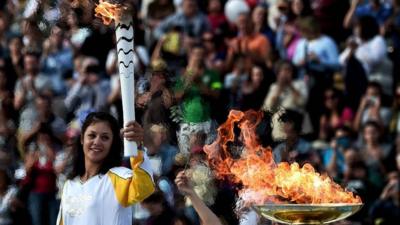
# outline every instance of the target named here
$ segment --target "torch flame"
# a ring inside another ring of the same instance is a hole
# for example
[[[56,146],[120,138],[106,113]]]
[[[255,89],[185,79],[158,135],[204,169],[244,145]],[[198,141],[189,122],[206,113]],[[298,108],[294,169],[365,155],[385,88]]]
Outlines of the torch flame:
[[[118,4],[114,4],[107,2],[103,0],[100,0],[98,5],[97,3],[96,5],[95,12],[95,16],[101,18],[104,24],[107,25],[111,24],[112,21],[117,19],[121,15],[122,9],[122,7]]]
[[[275,163],[271,149],[262,147],[259,143],[258,138],[255,131],[257,126],[261,121],[263,117],[263,112],[248,111],[244,113],[240,111],[231,110],[227,121],[219,127],[217,140],[213,143],[205,147],[205,151],[208,157],[209,163],[218,179],[228,179],[236,184],[240,184],[244,187],[239,191],[240,202],[246,206],[253,204],[264,204],[268,202],[282,203],[286,202],[304,204],[337,203],[361,203],[360,197],[356,196],[352,193],[344,190],[341,186],[333,182],[331,178],[318,174],[310,164],[306,164],[301,168],[298,163],[291,164],[284,162],[277,164]],[[239,158],[233,156],[228,146],[229,142],[235,142],[234,129],[236,123],[242,132],[240,138],[244,145],[244,149]]]

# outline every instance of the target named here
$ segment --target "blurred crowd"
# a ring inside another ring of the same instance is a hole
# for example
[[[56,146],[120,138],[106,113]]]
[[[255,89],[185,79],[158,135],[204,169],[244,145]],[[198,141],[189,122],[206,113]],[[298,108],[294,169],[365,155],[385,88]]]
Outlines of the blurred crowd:
[[[218,126],[225,121],[230,110],[263,110],[270,120],[272,129],[261,129],[260,141],[272,149],[276,161],[311,163],[318,171],[331,177],[342,186],[360,195],[365,205],[360,212],[339,224],[396,224],[400,217],[400,0],[218,0],[125,0],[132,5],[130,12],[134,18],[134,50],[135,90],[131,100],[136,106],[136,119],[145,129],[144,145],[151,160],[158,191],[142,203],[133,207],[134,225],[198,225],[204,212],[217,216],[221,224],[236,225],[271,224],[250,210],[236,214],[235,203],[239,187],[216,179],[207,164],[203,146],[215,140]],[[115,116],[123,127],[122,108],[114,26],[104,26],[100,19],[94,17],[94,1],[74,0],[1,0],[0,5],[0,225],[54,225],[59,208],[61,190],[71,167],[72,144],[79,140],[81,122],[90,111],[106,111]],[[203,225],[217,225],[213,220],[203,221]],[[184,169],[186,175],[179,175],[175,184],[176,175]],[[187,178],[191,182],[182,186],[182,180]]]

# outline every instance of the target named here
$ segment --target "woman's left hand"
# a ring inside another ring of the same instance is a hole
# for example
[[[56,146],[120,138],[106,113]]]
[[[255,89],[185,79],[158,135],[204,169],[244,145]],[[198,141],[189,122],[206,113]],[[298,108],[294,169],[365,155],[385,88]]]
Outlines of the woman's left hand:
[[[133,141],[137,143],[139,143],[143,142],[144,138],[144,130],[140,124],[135,121],[130,121],[125,125],[125,129],[124,127],[121,132],[124,138],[129,141]]]

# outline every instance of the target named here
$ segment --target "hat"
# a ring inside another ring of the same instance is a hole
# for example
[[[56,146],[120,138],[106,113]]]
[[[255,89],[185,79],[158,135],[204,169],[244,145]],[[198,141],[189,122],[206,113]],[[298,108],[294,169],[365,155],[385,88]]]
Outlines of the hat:
[[[151,73],[158,72],[167,72],[168,67],[167,66],[166,62],[164,60],[160,59],[156,59],[152,61],[150,65],[150,69]]]

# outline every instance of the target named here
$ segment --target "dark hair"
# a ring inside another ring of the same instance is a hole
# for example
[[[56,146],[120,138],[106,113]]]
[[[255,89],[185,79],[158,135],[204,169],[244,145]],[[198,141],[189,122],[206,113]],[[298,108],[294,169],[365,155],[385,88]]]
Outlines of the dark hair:
[[[363,132],[366,128],[366,127],[371,126],[375,128],[380,132],[382,128],[382,126],[379,122],[371,120],[368,120],[362,127]]]
[[[320,23],[315,17],[311,16],[306,16],[308,17],[302,17],[296,20],[296,24],[299,28],[299,29],[308,34],[317,35],[321,34],[321,28]]]
[[[309,0],[302,0],[303,7],[302,11],[301,11],[299,16],[303,17],[313,15],[313,9],[311,7],[311,1]],[[292,3],[293,5],[293,2]]]
[[[99,173],[104,174],[108,172],[111,168],[116,167],[121,165],[122,161],[122,140],[120,136],[120,129],[117,120],[111,115],[105,112],[93,112],[88,114],[82,126],[80,138],[77,138],[75,145],[73,159],[73,165],[72,172],[68,175],[68,179],[72,179],[79,175],[83,175],[85,171],[84,156],[83,147],[81,143],[83,139],[84,134],[88,127],[93,124],[99,122],[107,122],[111,129],[113,136],[112,144],[111,145],[111,149],[109,153],[104,160],[101,166]]]
[[[350,127],[347,125],[342,125],[338,126],[335,130],[336,131],[341,130],[346,133],[349,134],[347,135],[353,138],[354,136],[354,132],[351,127]]]
[[[251,12],[251,17],[254,12],[256,8],[262,8],[264,10],[263,14],[264,20],[261,22],[263,22],[262,26],[265,27],[263,26],[267,27],[268,25],[267,21],[268,15],[268,5],[267,7],[265,3],[260,3],[258,4],[253,8]]]
[[[279,72],[284,66],[289,66],[292,71],[292,78],[294,81],[297,77],[297,69],[293,64],[291,61],[287,60],[279,60],[276,64],[274,69],[276,70],[274,71],[277,76]]]
[[[41,52],[39,50],[33,49],[27,49],[24,53],[24,57],[31,56],[32,56],[38,60],[39,60],[41,56]]]
[[[360,27],[360,37],[363,41],[367,41],[373,38],[377,35],[379,34],[379,27],[378,23],[374,17],[370,16],[363,16],[359,18],[358,24]]]
[[[20,35],[16,34],[12,36],[8,39],[8,43],[6,44],[10,44],[12,42],[10,41],[17,40],[22,43],[23,46],[23,37]]]
[[[6,185],[8,186],[12,184],[12,179],[9,173],[6,169],[2,168],[0,168],[0,177],[2,173],[3,175],[4,176]]]
[[[203,50],[203,53],[204,55],[205,47],[202,43],[194,43],[191,47],[191,53],[189,54],[194,54],[192,53],[194,49],[199,49]],[[200,63],[199,67],[201,68],[199,69],[205,69],[206,67],[205,60],[201,60]],[[191,57],[190,55],[189,57]]]
[[[378,134],[378,139],[377,137],[378,142],[382,142],[383,141],[382,137],[383,138],[384,127],[379,122],[371,120],[369,120],[363,124],[362,129],[362,134],[364,135],[365,129],[368,127],[373,127],[377,130]],[[362,138],[364,141],[364,137],[363,135]]]
[[[337,99],[338,103],[337,107],[338,112],[341,113],[345,107],[345,103],[343,98],[344,96],[343,92],[340,90],[334,87],[327,87],[329,88],[325,89],[324,94],[324,96],[327,91],[331,91],[332,93],[332,97]],[[328,116],[330,116],[332,112],[331,112],[327,109],[324,106],[324,114]],[[324,97],[325,99],[325,96]]]
[[[300,112],[293,110],[289,109],[285,109],[284,113],[280,116],[279,121],[285,123],[289,123],[293,124],[293,126],[294,130],[298,133],[300,133],[302,129],[303,117],[303,116]]]
[[[367,90],[369,88],[374,88],[378,90],[380,97],[382,97],[382,88],[381,84],[375,81],[370,81],[372,82],[368,82],[367,86]]]

